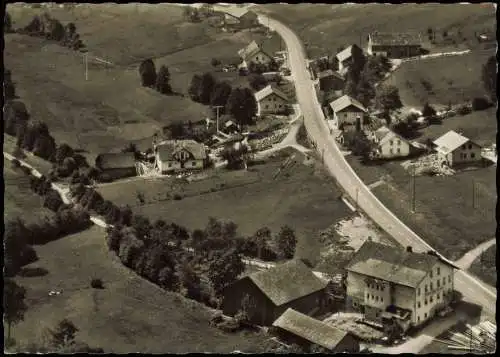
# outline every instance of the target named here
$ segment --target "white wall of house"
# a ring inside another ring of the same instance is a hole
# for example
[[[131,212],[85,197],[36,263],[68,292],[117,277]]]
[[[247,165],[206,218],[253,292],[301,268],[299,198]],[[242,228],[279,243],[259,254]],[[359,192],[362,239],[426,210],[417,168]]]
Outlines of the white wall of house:
[[[433,317],[433,309],[444,302],[443,294],[450,294],[454,286],[454,272],[453,268],[439,261],[432,269],[432,277],[429,273],[420,284],[416,290],[416,311],[414,319],[415,326],[421,324]]]
[[[273,93],[258,102],[258,115],[269,114],[274,114],[282,112],[285,110],[287,103],[285,100]]]
[[[169,160],[161,161],[157,153],[156,158],[156,166],[160,172],[164,173],[169,172],[177,171],[183,168],[186,169],[203,169],[204,164],[203,160],[188,160],[182,165],[180,161],[174,160]]]
[[[451,165],[463,163],[467,163],[480,161],[482,157],[481,154],[481,147],[474,143],[469,141],[463,145],[459,148],[452,152],[451,161]]]
[[[410,151],[410,147],[409,143],[399,138],[394,138],[387,141],[381,145],[378,145],[378,153],[380,157],[385,158],[404,157],[409,155]]]
[[[232,25],[239,24],[240,22],[240,20],[235,17],[228,14],[224,14],[224,20],[225,24]]]
[[[334,112],[334,119],[337,124],[338,128],[342,123],[353,125],[355,126],[356,124],[357,117],[360,117],[360,124],[362,129],[363,127],[363,117],[364,113],[360,110],[352,106],[350,106],[338,112]]]
[[[346,288],[346,295],[354,301],[364,304],[365,298],[365,290],[366,284],[365,279],[367,278],[363,275],[354,272],[348,271],[347,276],[346,283],[347,281]]]
[[[268,56],[268,55],[261,51],[260,51],[255,54],[245,59],[248,64],[252,62],[253,62],[257,64],[263,64],[267,65],[271,62],[272,58]]]

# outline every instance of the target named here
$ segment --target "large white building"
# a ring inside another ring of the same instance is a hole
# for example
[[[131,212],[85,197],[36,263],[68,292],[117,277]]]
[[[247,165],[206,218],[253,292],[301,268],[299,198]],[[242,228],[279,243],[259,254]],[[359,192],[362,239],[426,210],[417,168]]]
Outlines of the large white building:
[[[379,323],[386,327],[395,320],[404,331],[413,326],[418,326],[433,318],[440,311],[446,308],[452,300],[454,285],[454,272],[455,266],[432,253],[414,253],[409,247],[405,250],[378,243],[367,241],[357,252],[347,268],[346,293],[348,305],[363,312],[366,319]]]
[[[166,140],[154,145],[155,167],[159,172],[164,174],[185,169],[193,170],[194,169],[203,169],[207,163],[208,157],[204,145],[193,140]]]
[[[472,163],[481,161],[482,157],[481,153],[482,147],[469,139],[451,130],[433,142],[440,162],[451,167],[460,164]]]

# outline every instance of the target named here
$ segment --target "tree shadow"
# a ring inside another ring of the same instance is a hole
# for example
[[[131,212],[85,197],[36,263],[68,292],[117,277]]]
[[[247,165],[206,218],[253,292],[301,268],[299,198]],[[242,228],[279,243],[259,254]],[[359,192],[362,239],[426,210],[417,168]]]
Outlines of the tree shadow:
[[[22,268],[18,275],[24,277],[39,277],[44,276],[48,274],[48,270],[45,269],[40,267],[26,267]]]

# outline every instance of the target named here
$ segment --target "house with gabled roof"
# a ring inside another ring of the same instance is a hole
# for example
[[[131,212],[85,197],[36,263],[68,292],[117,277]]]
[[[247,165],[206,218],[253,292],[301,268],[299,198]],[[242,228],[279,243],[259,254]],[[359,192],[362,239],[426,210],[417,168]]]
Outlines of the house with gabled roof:
[[[363,118],[368,111],[360,102],[353,98],[347,95],[341,97],[330,103],[330,107],[333,113],[333,120],[336,127],[344,131],[355,130],[358,125],[361,130],[363,127]]]
[[[273,61],[273,57],[262,49],[262,47],[257,44],[256,41],[252,41],[248,46],[239,50],[238,54],[243,61],[247,64],[247,66],[251,63],[269,65]]]
[[[383,126],[372,132],[370,136],[366,136],[375,144],[375,148],[373,153],[376,158],[387,159],[399,157],[405,157],[410,155],[412,147],[410,143],[404,138],[393,131],[386,126]]]
[[[390,33],[374,32],[368,35],[368,42],[367,53],[370,55],[382,55],[386,57],[395,59],[411,57],[420,55],[422,47],[422,41],[419,33]]]
[[[318,74],[318,81],[319,89],[326,92],[330,91],[334,91],[335,93],[340,95],[345,85],[345,78],[341,74],[330,69],[326,69],[328,70],[323,71]]]
[[[346,293],[348,305],[363,312],[365,319],[379,323],[386,327],[395,322],[405,331],[412,326],[418,326],[433,318],[440,311],[448,307],[453,297],[454,283],[454,271],[457,267],[434,252],[420,253],[413,252],[411,247],[404,249],[374,242],[368,239],[356,253],[347,266]]]
[[[155,159],[155,167],[160,173],[164,174],[185,169],[195,170],[203,169],[207,164],[208,156],[204,145],[193,140],[166,140],[157,144],[155,143],[153,148]]]
[[[336,57],[338,65],[338,72],[342,74],[346,73],[348,68],[352,63],[353,59],[352,54],[353,50],[358,50],[362,53],[362,49],[358,47],[358,46],[354,44],[337,53]]]
[[[482,147],[478,144],[452,130],[433,141],[434,148],[438,155],[439,161],[443,164],[445,164],[451,167],[461,164],[465,164],[476,163],[482,161],[482,154],[481,156]]]
[[[259,325],[269,326],[289,308],[308,315],[312,315],[320,311],[327,303],[326,289],[328,282],[320,279],[300,260],[291,260],[285,263],[277,265],[269,269],[251,274],[229,285],[224,289],[222,307],[223,313],[232,317],[244,308],[250,321]]]
[[[135,155],[133,152],[126,152],[124,153],[106,153],[100,154],[96,157],[95,161],[95,165],[98,170],[108,175],[113,179],[123,178],[137,175]]]
[[[257,110],[257,115],[260,116],[266,114],[279,114],[286,113],[289,104],[289,100],[288,96],[279,89],[271,85],[267,85],[267,86],[254,94],[258,109]]]
[[[223,14],[223,21],[225,25],[229,25],[236,26],[243,28],[248,28],[256,26],[259,24],[258,19],[258,15],[253,11],[246,8],[231,7],[231,8],[224,9]]]
[[[325,323],[321,321],[296,311],[289,307],[272,325],[275,334],[286,343],[292,343],[301,346],[304,350],[309,352],[340,353],[350,352],[351,353],[356,353],[360,351],[359,341],[350,333]]]

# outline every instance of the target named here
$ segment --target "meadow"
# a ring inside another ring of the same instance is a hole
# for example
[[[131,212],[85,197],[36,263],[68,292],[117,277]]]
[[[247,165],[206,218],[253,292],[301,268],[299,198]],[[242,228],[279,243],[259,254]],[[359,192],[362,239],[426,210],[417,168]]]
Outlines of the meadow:
[[[366,47],[368,33],[373,31],[386,32],[397,32],[418,31],[426,38],[428,28],[432,28],[435,33],[441,35],[443,31],[447,31],[449,37],[456,38],[457,46],[452,46],[455,51],[465,47],[469,48],[479,46],[474,36],[476,32],[490,31],[495,34],[496,23],[494,6],[490,4],[408,4],[391,5],[387,4],[338,4],[334,5],[320,4],[269,4],[257,6],[260,10],[290,26],[299,36],[303,41],[308,54],[310,58],[330,54],[335,54],[340,46],[348,46],[352,44],[356,44],[362,47]],[[434,46],[430,44],[426,44],[429,50],[437,52],[450,46]]]
[[[152,5],[112,5],[103,4],[78,6],[72,9],[51,8],[49,14],[63,23],[74,22],[82,40],[89,50],[87,79],[86,80],[84,55],[43,39],[17,34],[5,35],[5,67],[11,70],[17,93],[27,107],[31,117],[45,122],[58,143],[64,142],[88,152],[92,158],[99,152],[121,149],[130,142],[143,143],[172,122],[198,121],[211,114],[209,108],[191,100],[185,95],[193,74],[212,71],[217,78],[230,81],[234,85],[246,85],[246,79],[240,78],[236,72],[218,74],[210,64],[212,57],[224,61],[237,56],[237,51],[255,39],[271,49],[279,49],[277,36],[267,38],[263,34],[246,31],[235,33],[219,32],[205,21],[198,23],[189,23],[182,17],[183,9],[170,4]],[[170,68],[172,88],[177,95],[166,96],[140,85],[138,66],[141,60],[152,57],[158,69],[163,64]],[[20,28],[29,23],[34,15],[45,10],[10,5],[6,8],[13,20],[14,28]],[[106,64],[96,61],[96,56],[113,64]]]
[[[473,263],[469,270],[484,281],[492,286],[497,287],[497,266],[496,264],[497,248],[496,244],[484,251],[483,255],[476,259]]]

